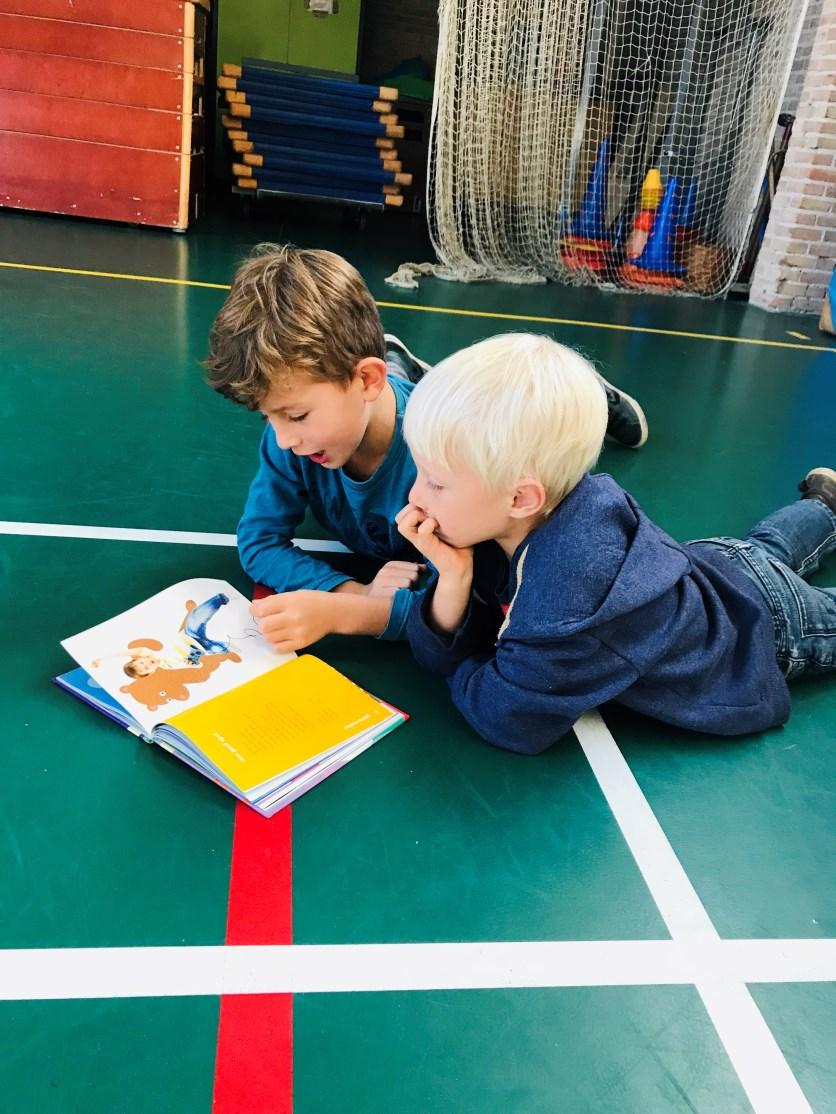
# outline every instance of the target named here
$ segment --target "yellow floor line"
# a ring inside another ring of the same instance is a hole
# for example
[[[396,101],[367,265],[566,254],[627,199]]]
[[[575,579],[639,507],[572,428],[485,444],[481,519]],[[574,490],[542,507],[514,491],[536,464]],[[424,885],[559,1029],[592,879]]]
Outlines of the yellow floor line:
[[[422,306],[382,301],[378,301],[377,305],[382,308],[388,308],[450,314],[526,322],[568,325],[572,326],[641,333],[701,340],[717,341],[809,351],[831,352],[836,353],[836,347],[800,344],[762,339],[730,336],[601,322],[594,322],[572,319],[544,316],[524,315],[429,306]]]
[[[565,325],[576,327],[639,333],[708,341],[717,341],[813,352],[836,353],[836,346],[823,346],[744,337],[737,337],[714,334],[546,316],[528,315],[411,304],[377,300],[378,307],[391,309],[540,324]],[[218,290],[229,290],[229,285],[195,280],[131,274],[0,261],[0,267],[54,273],[193,287]]]
[[[40,265],[26,264],[4,261],[0,261],[0,267],[54,273],[144,282],[222,290],[230,290],[229,285],[192,280],[101,271]]]

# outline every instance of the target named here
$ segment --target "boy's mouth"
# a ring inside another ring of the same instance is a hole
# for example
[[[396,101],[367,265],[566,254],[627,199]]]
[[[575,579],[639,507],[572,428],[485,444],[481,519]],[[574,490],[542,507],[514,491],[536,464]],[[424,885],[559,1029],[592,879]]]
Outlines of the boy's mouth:
[[[328,454],[324,451],[320,451],[316,453],[310,454],[309,459],[314,463],[322,465],[328,462]]]

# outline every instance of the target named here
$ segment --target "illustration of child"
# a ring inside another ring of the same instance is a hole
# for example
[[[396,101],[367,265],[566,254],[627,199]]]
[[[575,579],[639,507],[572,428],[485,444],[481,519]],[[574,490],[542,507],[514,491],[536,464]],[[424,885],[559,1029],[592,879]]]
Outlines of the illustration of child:
[[[125,673],[132,678],[146,677],[159,670],[180,670],[190,668],[199,668],[204,654],[229,653],[229,644],[212,638],[207,632],[207,624],[229,600],[225,594],[219,593],[199,605],[192,600],[186,601],[186,615],[179,629],[185,637],[175,656],[162,656],[163,644],[154,638],[143,638],[130,642],[126,649],[99,657],[91,663],[93,668],[99,668],[102,661],[120,657],[128,658],[123,668]]]

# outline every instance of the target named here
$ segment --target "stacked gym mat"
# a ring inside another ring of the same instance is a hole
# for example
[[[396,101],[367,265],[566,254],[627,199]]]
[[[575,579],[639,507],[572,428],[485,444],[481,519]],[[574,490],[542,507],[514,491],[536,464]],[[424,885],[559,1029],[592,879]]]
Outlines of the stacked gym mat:
[[[275,63],[246,62],[243,66],[225,63],[217,83],[227,106],[222,118],[232,150],[232,172],[238,190],[320,198],[379,208],[402,206],[402,188],[412,185],[412,174],[403,173],[395,142],[405,134],[396,113],[397,89],[365,85],[278,67]]]

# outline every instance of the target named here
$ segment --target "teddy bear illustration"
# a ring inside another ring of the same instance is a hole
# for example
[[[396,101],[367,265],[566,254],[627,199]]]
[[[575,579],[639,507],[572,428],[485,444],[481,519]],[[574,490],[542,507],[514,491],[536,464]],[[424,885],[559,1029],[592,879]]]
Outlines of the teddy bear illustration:
[[[189,685],[206,681],[223,661],[241,662],[240,656],[236,652],[225,651],[217,653],[202,653],[196,663],[185,662],[180,666],[165,664],[160,658],[158,664],[148,672],[135,676],[129,684],[120,687],[120,692],[128,694],[152,712],[172,701],[185,701],[190,697]],[[129,643],[128,648],[139,652],[141,656],[132,660],[137,661],[154,661],[150,656],[163,649],[162,643],[152,639],[139,639]]]
[[[120,692],[128,694],[152,711],[174,700],[185,701],[190,695],[188,686],[207,680],[223,661],[241,662],[240,656],[230,649],[229,644],[212,638],[206,631],[207,623],[229,599],[225,594],[219,593],[198,606],[192,599],[185,602],[186,613],[179,629],[185,640],[180,653],[173,657],[160,655],[164,648],[163,643],[153,638],[139,638],[130,642],[125,649],[107,657],[127,657],[123,670],[131,679],[131,683],[120,687]],[[92,661],[93,668],[99,668],[102,658]]]

